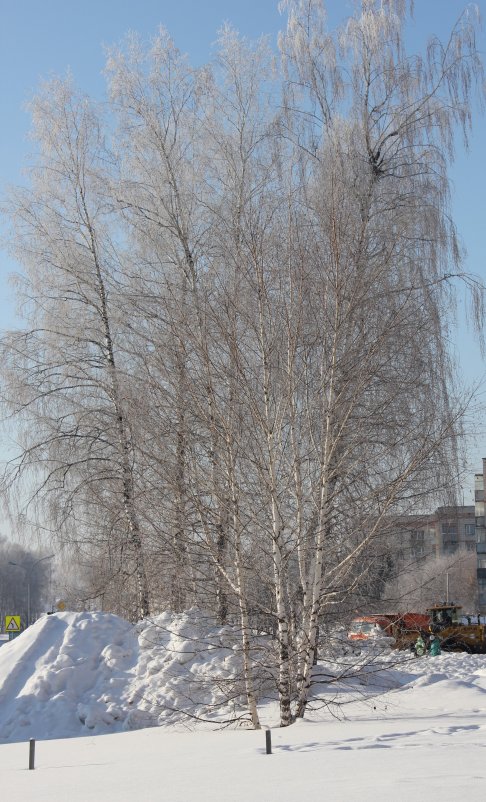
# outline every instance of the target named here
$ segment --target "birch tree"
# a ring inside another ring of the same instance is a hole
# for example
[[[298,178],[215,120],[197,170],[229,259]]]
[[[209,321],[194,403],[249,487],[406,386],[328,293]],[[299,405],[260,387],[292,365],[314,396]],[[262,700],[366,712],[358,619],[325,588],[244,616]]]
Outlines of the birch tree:
[[[26,272],[19,289],[27,324],[26,331],[14,332],[4,340],[2,349],[10,380],[8,391],[10,406],[19,417],[24,438],[22,455],[12,470],[12,477],[29,470],[38,473],[41,488],[59,512],[58,524],[74,512],[77,527],[88,542],[105,528],[114,559],[110,558],[112,574],[120,571],[120,553],[129,552],[121,582],[132,576],[136,587],[134,604],[126,613],[143,617],[149,613],[148,588],[144,563],[142,537],[135,497],[133,451],[129,419],[125,403],[127,371],[120,369],[116,338],[120,320],[115,303],[118,265],[117,245],[110,224],[109,206],[103,192],[110,156],[104,146],[102,129],[90,102],[75,92],[68,81],[54,80],[46,84],[32,102],[33,138],[38,151],[37,163],[30,173],[31,187],[16,192],[11,202],[15,251]],[[89,509],[97,509],[98,521],[90,514]]]
[[[130,43],[127,56],[113,52],[110,58],[111,92],[121,111],[122,133],[129,154],[122,206],[134,230],[143,232],[135,237],[155,268],[150,291],[154,306],[164,302],[164,315],[152,317],[151,335],[154,350],[159,351],[161,342],[175,354],[176,371],[163,371],[158,379],[159,391],[169,392],[173,400],[171,411],[177,415],[172,473],[176,480],[176,508],[174,518],[185,525],[173,527],[174,549],[189,553],[196,538],[199,548],[213,564],[219,616],[223,622],[228,615],[228,593],[236,597],[240,622],[247,697],[253,725],[259,726],[250,655],[250,631],[234,451],[234,393],[226,359],[232,354],[229,346],[221,364],[222,349],[215,347],[214,335],[217,327],[210,304],[213,291],[203,275],[208,266],[220,264],[222,225],[218,215],[223,201],[227,201],[232,226],[239,227],[243,178],[239,170],[242,159],[231,146],[238,139],[233,130],[230,137],[223,107],[228,95],[214,89],[209,97],[209,76],[191,71],[166,34],[162,31],[146,60],[138,45]],[[228,90],[236,99],[243,86],[256,98],[258,88],[245,84],[232,61],[223,64]],[[222,170],[209,170],[205,146],[216,159],[224,154]],[[197,537],[191,536],[187,529],[189,501],[196,521]],[[246,118],[236,130],[244,137],[245,122],[255,126],[257,117],[241,111]],[[239,263],[237,254],[225,249],[224,258]],[[226,177],[231,181],[225,194],[221,189]],[[193,442],[188,442],[189,420],[192,426]],[[148,293],[144,294],[144,318]],[[141,281],[148,281],[146,268]],[[208,182],[214,192],[208,196]],[[204,141],[200,131],[207,131]]]
[[[447,278],[458,272],[459,256],[455,230],[450,221],[447,161],[453,154],[453,134],[458,125],[467,134],[471,91],[482,72],[475,45],[473,20],[463,16],[445,46],[433,39],[424,58],[407,55],[402,38],[407,4],[365,2],[335,37],[326,34],[324,5],[314,0],[285,3],[290,18],[280,43],[288,78],[284,132],[292,141],[306,181],[306,221],[317,257],[313,276],[320,305],[323,337],[317,353],[322,392],[320,406],[319,467],[316,477],[316,526],[308,569],[304,572],[302,636],[306,647],[296,715],[305,712],[319,617],[344,587],[350,588],[356,580],[356,565],[362,562],[384,516],[410,498],[438,490],[447,480],[442,468],[454,465],[456,424],[459,412],[449,394],[450,363],[444,346],[449,300]],[[358,514],[362,537],[341,540],[352,520],[347,511]]]

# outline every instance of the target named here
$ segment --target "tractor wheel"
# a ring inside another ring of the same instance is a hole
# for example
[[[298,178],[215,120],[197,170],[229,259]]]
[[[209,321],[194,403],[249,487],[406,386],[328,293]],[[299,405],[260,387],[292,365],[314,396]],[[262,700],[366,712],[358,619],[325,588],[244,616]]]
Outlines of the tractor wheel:
[[[459,653],[459,652],[472,653],[472,649],[467,643],[460,641],[453,641],[447,642],[442,643],[441,646],[442,651],[446,652],[450,652]]]

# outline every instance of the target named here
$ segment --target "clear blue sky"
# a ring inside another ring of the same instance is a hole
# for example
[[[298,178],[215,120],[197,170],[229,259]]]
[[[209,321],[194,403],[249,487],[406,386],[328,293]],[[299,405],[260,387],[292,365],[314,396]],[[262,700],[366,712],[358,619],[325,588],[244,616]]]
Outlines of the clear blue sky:
[[[20,183],[22,167],[28,164],[29,144],[26,137],[30,122],[22,106],[36,88],[40,79],[54,73],[63,75],[69,67],[79,87],[98,98],[103,98],[104,82],[102,74],[104,63],[103,45],[116,43],[131,29],[149,38],[161,23],[168,28],[178,47],[189,54],[194,63],[204,63],[210,57],[217,30],[223,22],[229,21],[244,35],[251,38],[268,33],[273,43],[284,20],[277,11],[277,0],[114,0],[0,0],[0,71],[1,106],[0,149],[0,193],[6,183]],[[460,148],[452,173],[454,188],[454,214],[464,244],[468,250],[467,269],[486,278],[485,258],[486,250],[486,122],[477,114],[469,155]],[[432,32],[444,38],[466,5],[462,0],[415,0],[415,19],[410,31],[410,41],[413,47],[421,46]],[[478,348],[461,315],[461,325],[451,338],[468,384],[479,381],[486,371]],[[0,254],[0,308],[2,329],[15,324],[15,307],[6,277],[16,268],[4,254]],[[483,413],[475,419],[478,430],[470,451],[471,471],[480,470],[480,458],[486,455],[486,426]],[[335,25],[353,5],[345,0],[327,0],[330,24]],[[480,48],[486,56],[486,37],[483,29],[480,35]],[[486,0],[479,0],[478,4],[486,24]],[[471,501],[468,489],[465,501]],[[482,392],[486,402],[486,385]]]

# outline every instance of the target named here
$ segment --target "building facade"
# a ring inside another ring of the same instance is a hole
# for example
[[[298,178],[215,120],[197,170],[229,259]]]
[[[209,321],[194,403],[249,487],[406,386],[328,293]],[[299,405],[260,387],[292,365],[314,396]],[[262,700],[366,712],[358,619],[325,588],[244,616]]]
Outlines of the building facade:
[[[484,457],[482,461],[483,467],[482,473],[475,474],[475,515],[476,537],[477,567],[478,595],[479,607],[481,614],[486,614],[486,537],[485,514],[486,461]]]
[[[450,556],[461,550],[476,551],[476,511],[474,505],[469,506],[445,506],[437,508],[434,513],[422,516],[414,515],[407,516],[401,521],[405,535],[402,539],[402,547],[405,551],[405,555],[417,560],[433,557]],[[484,557],[486,558],[486,537]]]
[[[419,561],[429,558],[451,556],[460,551],[475,552],[476,561],[477,594],[478,612],[486,617],[486,518],[485,514],[486,494],[486,458],[482,458],[482,472],[475,474],[475,504],[468,506],[443,506],[436,509],[434,513],[422,515],[408,515],[398,520],[399,547],[397,551],[397,558],[408,562]]]

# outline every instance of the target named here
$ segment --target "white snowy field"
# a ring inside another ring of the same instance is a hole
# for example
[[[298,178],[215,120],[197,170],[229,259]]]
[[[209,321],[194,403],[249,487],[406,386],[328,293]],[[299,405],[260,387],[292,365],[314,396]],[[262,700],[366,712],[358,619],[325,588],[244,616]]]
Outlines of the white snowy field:
[[[388,691],[346,703],[339,719],[324,709],[309,712],[309,719],[284,730],[272,727],[273,755],[265,755],[265,732],[207,727],[191,730],[179,717],[166,718],[186,696],[192,700],[191,683],[198,685],[207,673],[211,655],[197,652],[194,624],[184,617],[162,618],[156,631],[146,628],[138,633],[116,616],[65,613],[42,619],[14,641],[0,648],[0,799],[10,802],[115,802],[138,800],[145,802],[220,802],[295,802],[300,799],[328,802],[403,802],[437,799],[450,802],[466,797],[469,802],[486,800],[486,656],[449,654],[392,665],[393,653],[382,681]],[[213,630],[208,648],[213,654],[212,675],[229,676],[234,662],[227,632]],[[260,709],[264,726],[275,724],[275,705],[270,701]],[[36,736],[36,770],[28,771],[28,739]],[[207,685],[202,684],[200,699],[210,702]],[[162,725],[136,730],[145,723]],[[213,700],[220,693],[213,683]]]

